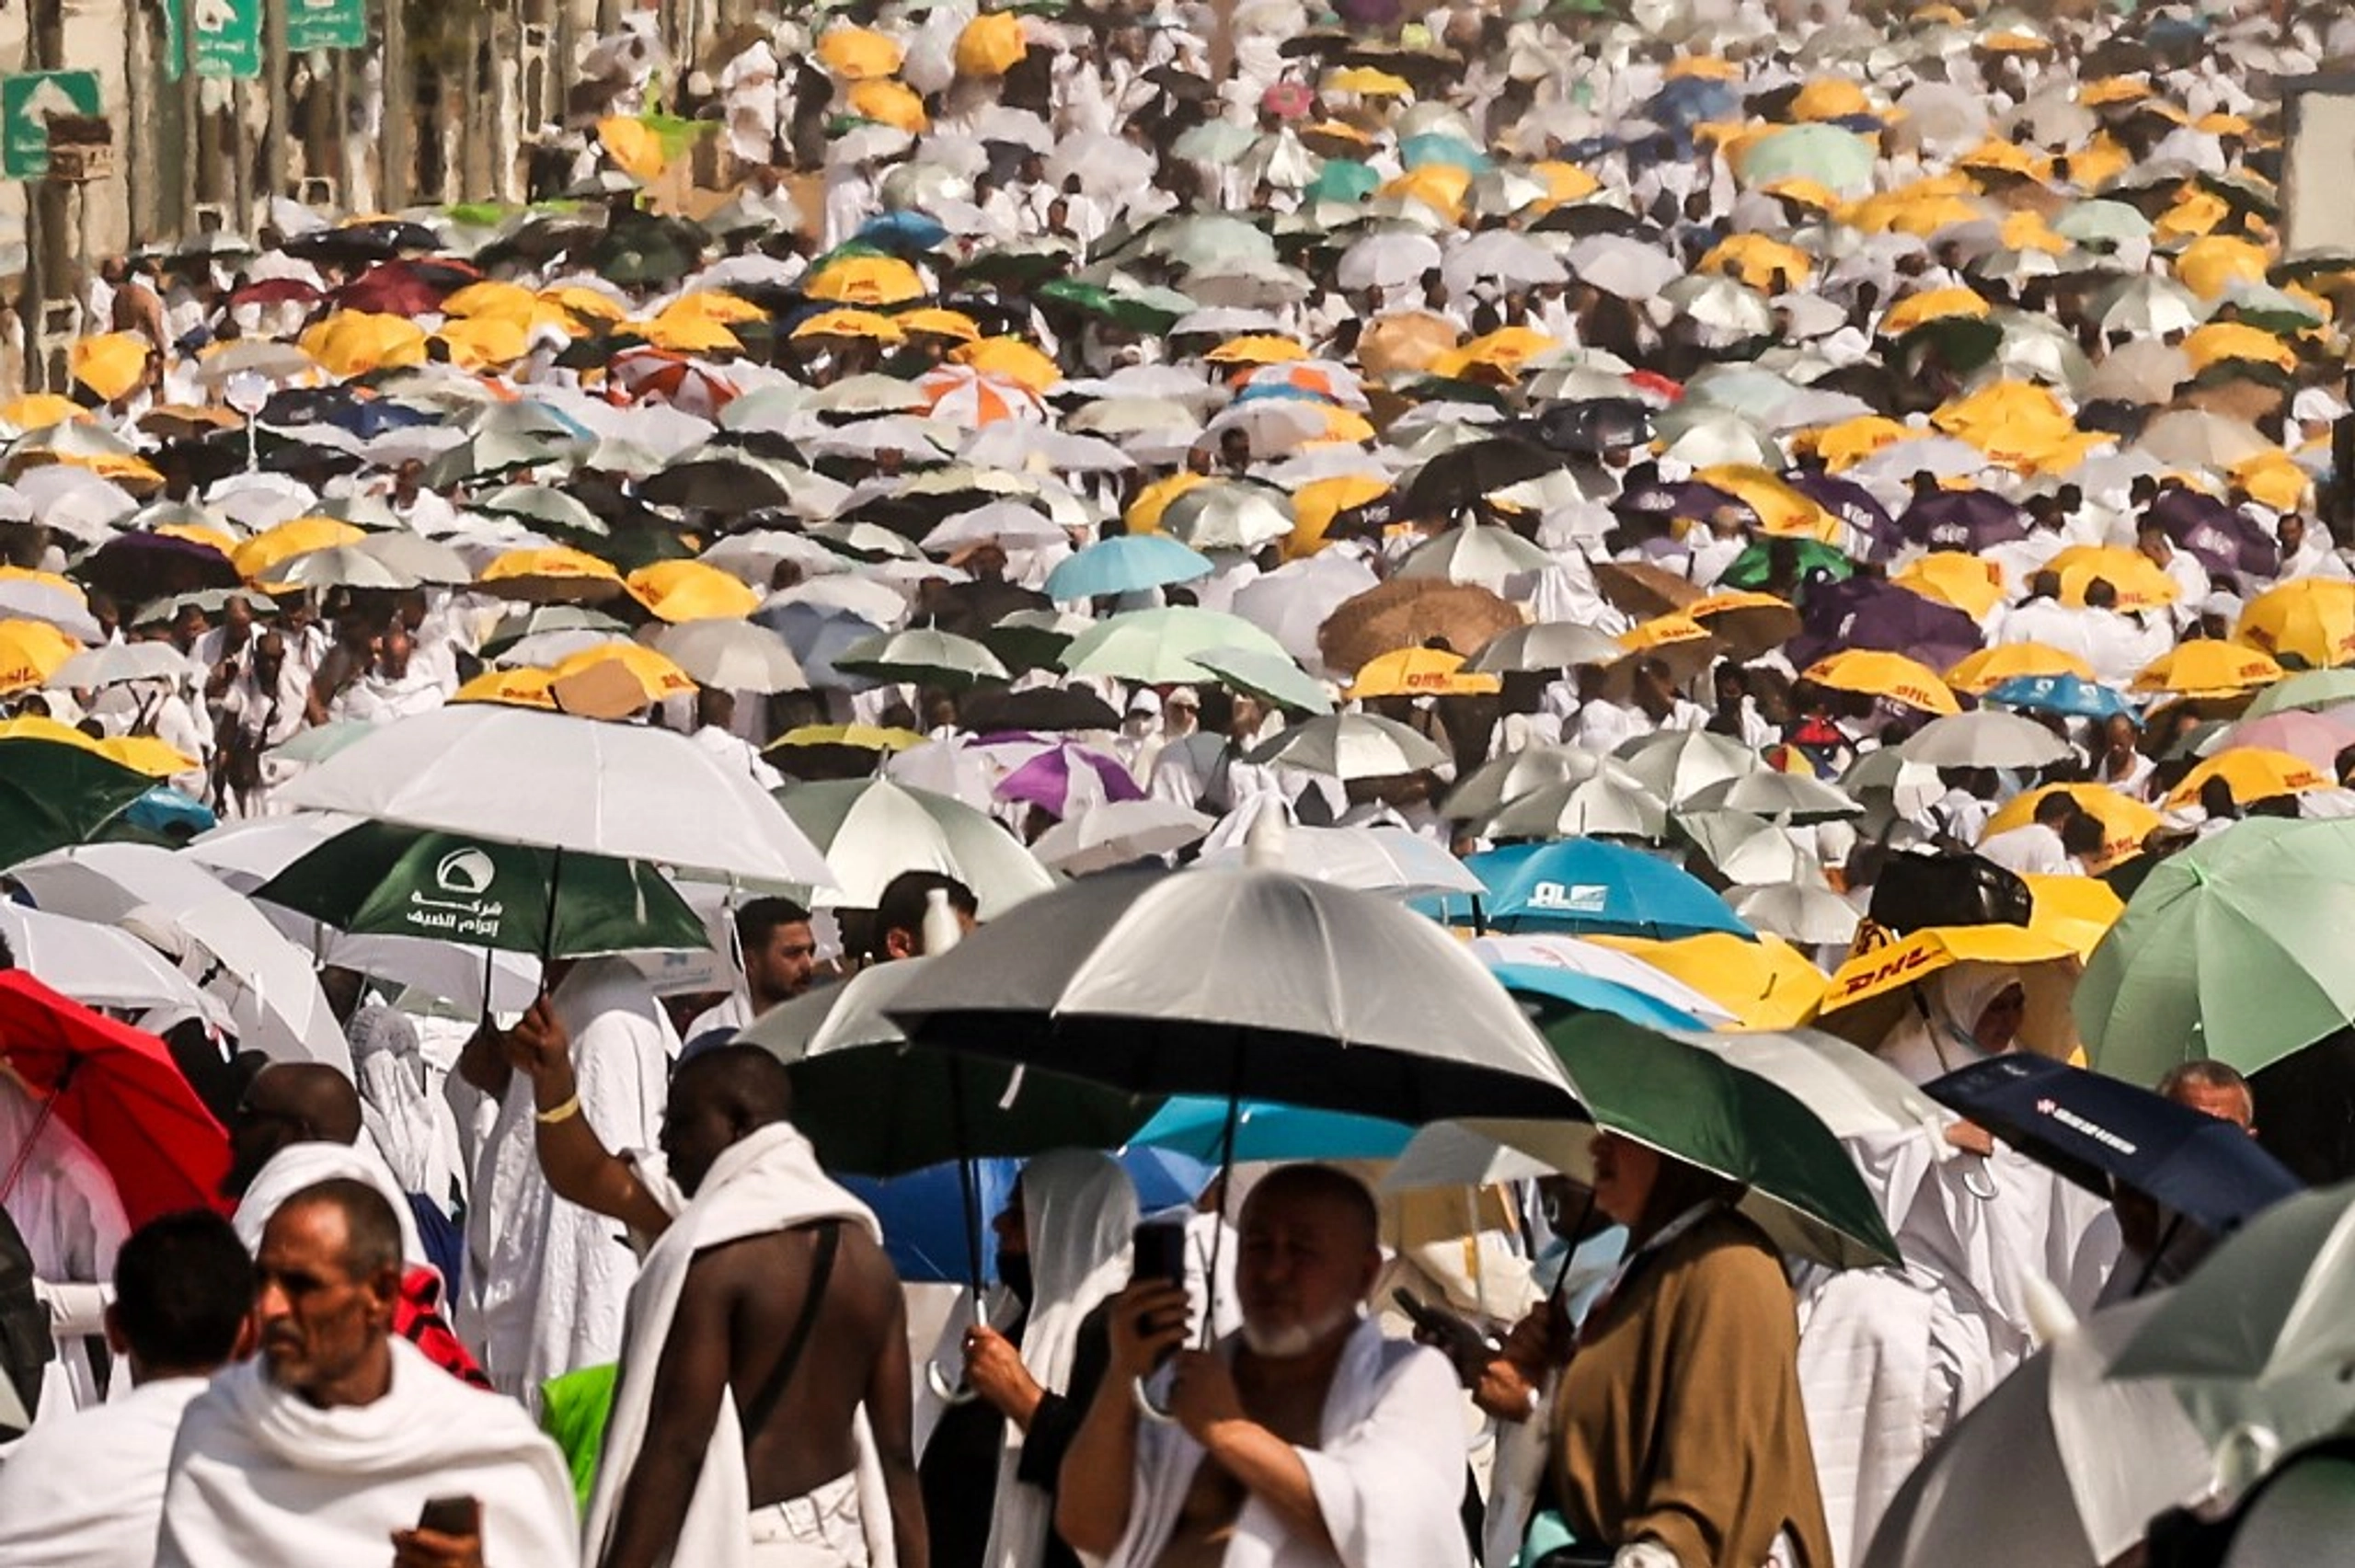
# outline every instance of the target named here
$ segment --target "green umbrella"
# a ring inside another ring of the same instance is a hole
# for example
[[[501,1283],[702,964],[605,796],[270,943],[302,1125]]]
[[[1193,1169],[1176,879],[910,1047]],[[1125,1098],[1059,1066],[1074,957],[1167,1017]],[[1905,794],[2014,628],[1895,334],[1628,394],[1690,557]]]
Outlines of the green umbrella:
[[[2338,1389],[2355,1359],[2355,1274],[2343,1265],[2349,1245],[2355,1245],[2355,1188],[2342,1186],[2297,1195],[2273,1206],[2229,1238],[2181,1284],[2173,1288],[2120,1351],[2109,1372],[2114,1377],[2308,1383]]]
[[[2254,718],[2286,711],[2323,711],[2355,701],[2355,668],[2340,668],[2295,674],[2265,689],[2246,709],[2244,717]]]
[[[576,956],[644,949],[702,949],[710,944],[703,922],[658,873],[644,863],[488,841],[371,821],[350,828],[298,858],[252,895],[353,934],[415,936],[467,945],[557,956]],[[551,930],[548,910],[550,889],[555,888],[556,918]]]
[[[1786,1089],[1735,1061],[1604,1013],[1549,1008],[1536,1019],[1596,1126],[1740,1184],[1746,1188],[1740,1207],[1780,1247],[1844,1267],[1899,1264],[1901,1255],[1877,1205],[1840,1142],[1819,1114]],[[1575,1173],[1589,1172],[1592,1127],[1560,1121],[1471,1123],[1478,1130]]]
[[[1023,611],[1004,617],[981,634],[979,639],[1012,670],[1052,670],[1075,635],[1095,624],[1084,618],[1052,611]]]
[[[1033,1068],[1013,1067],[965,1054],[910,1047],[872,1046],[829,1052],[792,1063],[796,1125],[810,1132],[821,1163],[830,1170],[877,1177],[894,1176],[955,1160],[1022,1158],[1059,1147],[1118,1149],[1159,1108],[1157,1099],[1138,1097]]]
[[[1832,124],[1809,123],[1771,132],[1752,144],[1740,160],[1740,172],[1744,184],[1755,188],[1788,179],[1810,179],[1838,191],[1854,192],[1870,188],[1877,152],[1872,141]]]
[[[1308,200],[1354,203],[1371,196],[1381,185],[1381,176],[1369,166],[1359,160],[1338,158],[1326,161],[1305,191]]]
[[[79,747],[34,738],[0,739],[0,869],[89,839],[155,784],[155,780]]]
[[[1254,651],[1287,660],[1291,658],[1272,637],[1251,623],[1231,614],[1185,605],[1129,612],[1106,619],[1074,638],[1062,656],[1063,667],[1072,674],[1105,676],[1155,684],[1195,682],[1212,679],[1204,667],[1194,660],[1193,654],[1221,649]]]
[[[2094,1066],[2113,1076],[2148,1086],[2179,1062],[2208,1057],[2252,1073],[2344,1027],[2355,1015],[2355,967],[2347,962],[2345,933],[2355,921],[2355,823],[2257,818],[2200,842],[2154,867],[2089,961],[2074,997],[2074,1015]]]
[[[986,681],[1011,680],[1011,673],[989,648],[974,639],[929,628],[913,628],[864,638],[841,651],[832,662],[837,670],[889,682],[912,682],[928,686],[960,689]]]
[[[1201,650],[1192,656],[1193,661],[1227,686],[1281,706],[1316,715],[1329,714],[1335,710],[1329,692],[1288,658],[1270,655],[1262,649],[1220,647]]]
[[[1801,539],[1790,542],[1796,550],[1800,576],[1821,570],[1839,579],[1854,576],[1855,563],[1838,549],[1817,541]],[[1750,545],[1737,557],[1719,579],[1723,588],[1752,589],[1763,586],[1770,573],[1769,545],[1762,543]]]

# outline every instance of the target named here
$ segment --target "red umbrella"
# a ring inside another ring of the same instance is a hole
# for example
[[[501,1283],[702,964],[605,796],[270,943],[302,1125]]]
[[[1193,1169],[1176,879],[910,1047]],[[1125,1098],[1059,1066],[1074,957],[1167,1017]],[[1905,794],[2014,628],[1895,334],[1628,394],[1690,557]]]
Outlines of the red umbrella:
[[[395,260],[379,263],[338,291],[337,301],[339,308],[411,316],[438,312],[444,297],[470,280],[473,271],[450,262]]]
[[[83,1139],[113,1177],[127,1215],[134,1226],[165,1213],[194,1207],[221,1207],[217,1188],[230,1163],[226,1134],[190,1087],[161,1039],[81,1006],[20,971],[0,972],[0,1059],[44,1105],[43,1117],[53,1116]],[[26,1148],[0,1172],[0,1197],[12,1188],[39,1134],[39,1123]]]
[[[230,303],[233,307],[246,305],[270,305],[291,303],[314,303],[324,296],[317,286],[298,279],[275,278],[264,280],[240,287],[230,295]]]

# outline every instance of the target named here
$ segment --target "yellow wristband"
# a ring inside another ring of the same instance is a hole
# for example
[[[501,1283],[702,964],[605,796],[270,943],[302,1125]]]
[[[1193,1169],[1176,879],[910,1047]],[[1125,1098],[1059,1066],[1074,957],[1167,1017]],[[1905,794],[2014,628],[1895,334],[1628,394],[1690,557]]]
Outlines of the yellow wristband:
[[[535,1120],[542,1125],[555,1125],[569,1119],[579,1115],[581,1108],[580,1097],[577,1093],[557,1106],[535,1112]]]

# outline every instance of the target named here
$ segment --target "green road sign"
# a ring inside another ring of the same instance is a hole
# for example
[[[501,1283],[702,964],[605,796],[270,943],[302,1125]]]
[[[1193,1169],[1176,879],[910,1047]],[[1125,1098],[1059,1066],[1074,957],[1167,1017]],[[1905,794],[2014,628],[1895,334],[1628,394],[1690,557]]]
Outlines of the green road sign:
[[[291,52],[362,48],[366,42],[367,24],[364,0],[287,0],[287,48]]]
[[[188,11],[190,65],[201,77],[257,78],[262,70],[261,29],[263,0],[181,0]]]
[[[51,114],[97,116],[102,109],[99,77],[96,71],[55,71],[0,76],[0,176],[11,179],[35,179],[47,177],[50,160],[48,118]]]

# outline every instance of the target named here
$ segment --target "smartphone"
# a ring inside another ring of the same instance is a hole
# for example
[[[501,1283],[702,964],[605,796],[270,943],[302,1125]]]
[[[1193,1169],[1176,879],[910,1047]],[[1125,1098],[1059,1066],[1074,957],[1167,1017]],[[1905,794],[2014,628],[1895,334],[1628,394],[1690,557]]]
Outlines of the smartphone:
[[[479,1536],[481,1528],[481,1511],[479,1499],[466,1494],[429,1497],[420,1511],[416,1528],[455,1537]]]
[[[1450,1310],[1421,1300],[1404,1288],[1394,1289],[1392,1299],[1413,1322],[1420,1334],[1452,1358],[1459,1367],[1483,1365],[1502,1352],[1501,1341],[1481,1333],[1473,1323]]]
[[[1187,1233],[1183,1224],[1166,1221],[1147,1221],[1137,1226],[1132,1233],[1132,1282],[1154,1280],[1182,1288],[1187,1280]]]

